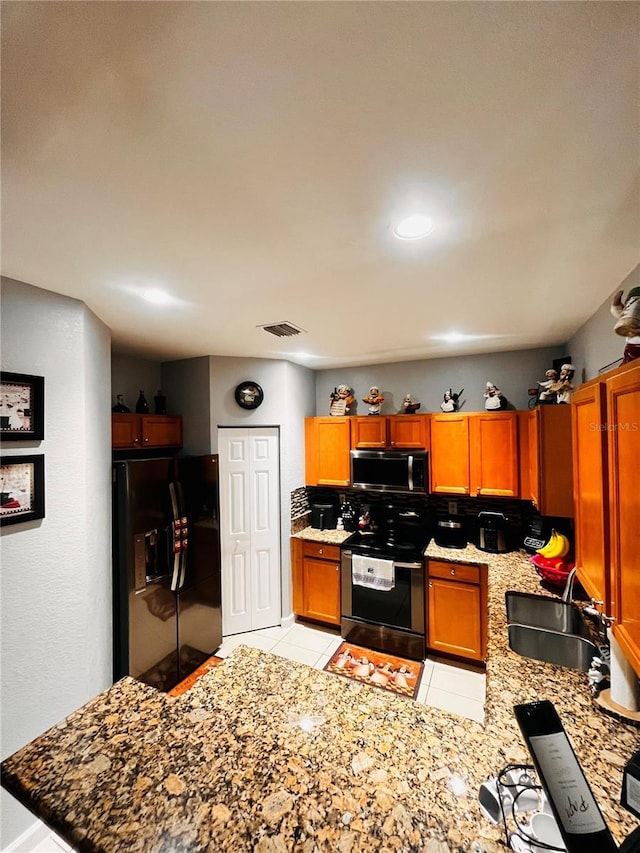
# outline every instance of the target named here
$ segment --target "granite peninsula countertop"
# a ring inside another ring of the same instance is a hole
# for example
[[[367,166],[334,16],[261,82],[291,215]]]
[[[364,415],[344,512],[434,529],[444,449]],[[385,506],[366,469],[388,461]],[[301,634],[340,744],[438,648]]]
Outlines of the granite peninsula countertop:
[[[540,592],[537,576],[524,553],[490,555],[471,546],[459,552],[430,545],[425,556],[459,562],[489,564],[489,638],[485,725],[247,647],[240,647],[185,694],[173,699],[127,677],[2,762],[2,785],[79,851],[113,853],[117,851],[255,853],[367,853],[371,851],[419,851],[423,853],[505,853],[501,829],[480,814],[477,798],[479,784],[509,762],[530,761],[512,712],[513,704],[547,698],[554,701],[613,835],[620,842],[639,822],[619,805],[623,764],[639,746],[639,730],[603,714],[592,704],[585,675],[518,657],[507,646],[503,594],[509,588]]]

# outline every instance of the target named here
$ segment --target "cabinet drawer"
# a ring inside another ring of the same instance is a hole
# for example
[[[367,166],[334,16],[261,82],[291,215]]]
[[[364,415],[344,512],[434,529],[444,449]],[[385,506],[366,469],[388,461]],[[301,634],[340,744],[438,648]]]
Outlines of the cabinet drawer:
[[[481,567],[475,565],[443,562],[439,561],[429,560],[428,567],[428,576],[434,578],[449,579],[454,578],[460,581],[463,581],[480,584],[481,582]]]
[[[336,561],[340,561],[340,550],[339,546],[323,543],[313,542],[304,540],[303,555],[306,557],[315,557],[328,560]]]

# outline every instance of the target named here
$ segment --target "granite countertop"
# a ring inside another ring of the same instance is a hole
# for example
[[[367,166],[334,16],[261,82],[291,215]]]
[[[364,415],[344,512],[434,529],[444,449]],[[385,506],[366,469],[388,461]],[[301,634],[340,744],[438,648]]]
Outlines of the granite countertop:
[[[335,544],[340,545],[353,534],[344,530],[330,529],[321,530],[311,527],[307,527],[302,530],[292,534],[292,538],[298,538],[310,541],[329,544]]]
[[[638,747],[638,730],[603,714],[592,704],[585,675],[518,657],[507,646],[503,595],[508,588],[540,592],[537,577],[525,554],[487,555],[471,546],[461,552],[429,546],[426,555],[458,562],[489,564],[489,634],[486,717],[484,725],[248,647],[240,647],[185,694],[173,699],[127,677],[3,762],[2,785],[79,851],[114,851],[243,853],[415,851],[422,853],[504,853],[502,830],[481,815],[476,797],[480,783],[510,762],[530,762],[512,711],[513,704],[544,698],[554,701],[613,835],[621,841],[639,822],[619,805],[623,764]]]

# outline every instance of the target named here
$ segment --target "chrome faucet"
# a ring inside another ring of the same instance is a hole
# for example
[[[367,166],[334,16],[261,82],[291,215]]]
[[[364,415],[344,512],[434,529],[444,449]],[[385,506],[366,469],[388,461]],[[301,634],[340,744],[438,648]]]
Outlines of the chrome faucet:
[[[573,595],[573,589],[577,570],[576,566],[570,571],[566,581],[562,596],[562,602],[571,602]]]

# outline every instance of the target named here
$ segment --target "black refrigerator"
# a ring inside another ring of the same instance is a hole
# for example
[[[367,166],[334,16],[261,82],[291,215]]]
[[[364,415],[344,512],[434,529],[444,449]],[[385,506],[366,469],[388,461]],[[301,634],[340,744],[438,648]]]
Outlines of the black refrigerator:
[[[128,675],[166,692],[191,673],[219,647],[222,641],[218,468],[218,456],[209,456],[117,461],[113,463],[113,608],[114,680]]]

